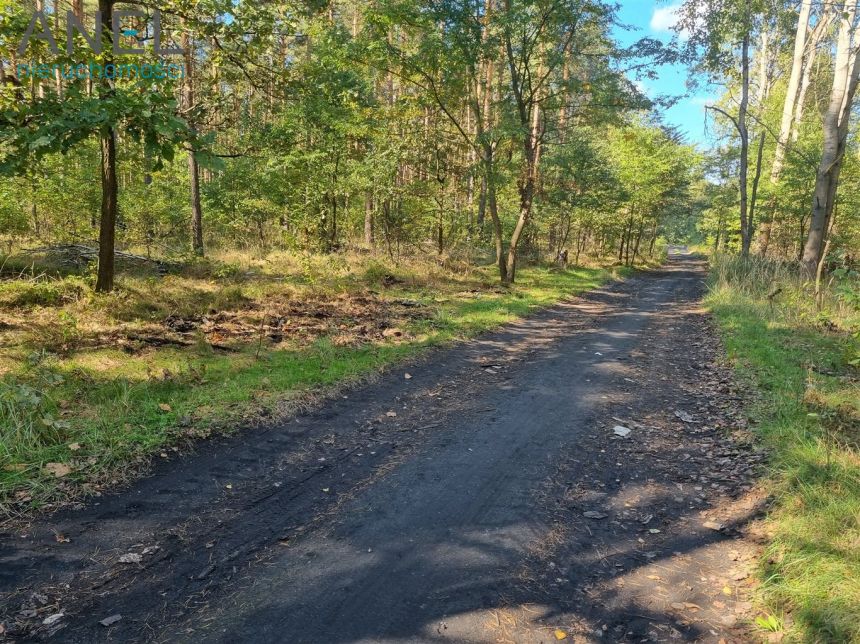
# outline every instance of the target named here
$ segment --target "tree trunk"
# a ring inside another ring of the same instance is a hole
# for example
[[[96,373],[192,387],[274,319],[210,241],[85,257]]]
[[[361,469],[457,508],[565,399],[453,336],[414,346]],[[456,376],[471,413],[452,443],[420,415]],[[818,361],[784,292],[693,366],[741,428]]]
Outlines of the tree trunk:
[[[653,224],[649,246],[649,257],[653,257],[654,250],[657,237],[658,227],[658,223],[656,219]]]
[[[813,66],[816,60],[818,45],[828,32],[828,28],[835,14],[832,7],[825,5],[824,13],[820,17],[808,40],[799,91],[796,103],[790,138],[793,143],[797,141],[799,136],[799,126],[802,120],[806,98],[812,79]]]
[[[439,198],[439,208],[437,226],[437,253],[440,258],[444,253],[444,200]]]
[[[102,196],[99,241],[99,260],[95,291],[102,293],[110,292],[114,289],[115,266],[114,260],[116,223],[118,214],[118,195],[116,133],[113,125],[106,125],[101,130],[100,136]],[[113,39],[112,26],[114,0],[99,0],[99,9],[101,13],[103,36],[106,41],[103,48],[106,64],[112,63],[111,51]],[[102,79],[104,98],[109,98],[113,91],[109,79]]]
[[[101,174],[102,196],[99,244],[99,262],[96,286],[95,291],[104,293],[113,290],[115,270],[114,262],[115,244],[115,234],[118,209],[118,185],[116,167],[117,160],[116,151],[116,136],[113,128],[108,126],[103,129],[100,139],[101,149]]]
[[[510,77],[511,90],[516,101],[520,124],[525,131],[523,143],[523,165],[521,177],[518,181],[520,200],[519,216],[509,243],[507,263],[508,272],[506,281],[503,276],[503,283],[510,284],[515,281],[518,244],[530,217],[537,183],[541,155],[543,134],[542,127],[540,97],[535,87],[526,88],[519,74],[517,61],[514,53],[510,30],[506,28],[504,42]],[[538,64],[536,78],[541,78],[544,72],[542,59]],[[507,13],[511,12],[511,1],[506,0],[505,6]],[[533,81],[529,75],[529,83]]]
[[[372,193],[368,191],[365,195],[365,206],[364,229],[364,239],[365,245],[372,249],[374,246],[374,206]]]
[[[748,174],[749,134],[746,121],[749,103],[750,27],[751,11],[750,0],[746,1],[745,7],[746,15],[746,22],[741,49],[741,99],[739,109],[737,127],[741,141],[739,182],[740,186],[740,199],[739,214],[742,243],[742,257],[748,257],[750,247],[750,228],[748,220]]]
[[[60,4],[59,0],[54,0],[52,9],[54,16],[54,32],[58,34],[60,33]],[[58,98],[62,98],[63,92],[62,74],[59,67],[54,71],[55,81],[55,90]]]
[[[505,256],[503,244],[503,231],[497,208],[494,172],[494,155],[492,144],[486,142],[483,147],[484,177],[486,184],[486,205],[491,217],[496,256],[496,263],[498,267],[502,283],[507,283],[508,277],[508,263]]]
[[[199,165],[195,153],[191,150],[188,155],[189,176],[190,186],[190,197],[192,214],[191,221],[192,245],[192,250],[195,255],[200,257],[204,256],[203,228],[202,223],[202,208],[200,191],[199,172]]]
[[[337,246],[338,226],[338,202],[336,194],[332,193],[329,203],[330,203],[331,219],[331,224],[330,233],[327,244],[329,251],[333,251]]]
[[[197,256],[204,257],[204,251],[202,213],[202,206],[200,192],[199,164],[194,150],[190,150],[188,154],[188,165],[190,190],[191,222],[192,252]],[[194,65],[193,50],[193,44],[186,26],[184,26],[183,41],[183,46],[185,50],[185,75],[184,90],[185,108],[189,113],[195,107],[195,98],[193,78]]]
[[[763,221],[759,238],[759,253],[762,257],[766,257],[768,252],[774,221],[773,221],[776,215],[776,207],[775,198],[771,197],[766,207],[767,219]]]
[[[635,263],[637,255],[638,255],[642,236],[644,231],[644,224],[640,224],[639,228],[637,232],[632,258],[632,263]]]
[[[623,260],[626,265],[630,266],[630,247],[632,239],[633,221],[633,216],[631,215],[628,222],[624,237],[624,256]]]
[[[482,22],[481,43],[482,48],[478,71],[479,78],[476,85],[476,93],[474,111],[476,132],[479,140],[491,125],[491,117],[490,112],[494,78],[494,62],[483,50],[487,42],[493,11],[493,0],[484,0],[484,13]],[[480,230],[484,225],[489,196],[488,194],[489,188],[487,176],[483,175],[481,181],[477,217],[477,225]],[[481,143],[486,148],[492,144]],[[501,251],[497,251],[498,256]]]
[[[858,82],[857,73],[860,50],[856,48],[857,30],[855,22],[858,0],[847,2],[841,16],[834,67],[834,77],[829,105],[823,120],[823,133],[824,137],[822,155],[816,178],[809,228],[801,259],[810,278],[814,276],[821,257],[828,227],[833,210],[847,139],[850,114]]]
[[[806,48],[806,38],[812,4],[812,0],[803,0],[800,11],[795,37],[791,70],[788,82],[786,96],[784,101],[779,134],[770,176],[771,183],[777,183],[783,167],[786,148],[792,129],[793,121],[804,63],[804,55]]]
[[[540,147],[538,130],[539,114],[539,106],[533,105],[534,114],[532,125],[524,143],[525,167],[525,178],[518,182],[520,197],[520,205],[519,216],[509,243],[507,257],[507,279],[502,275],[502,282],[507,285],[515,283],[518,245],[531,213],[534,198],[540,154]]]
[[[755,225],[755,212],[757,201],[758,191],[762,170],[762,160],[765,140],[766,136],[764,130],[760,134],[754,175],[752,185],[748,216],[749,238],[751,241],[753,232]]]
[[[487,202],[487,180],[485,176],[481,176],[481,180],[478,207],[477,218],[476,223],[478,228],[482,229],[485,219],[486,208]]]

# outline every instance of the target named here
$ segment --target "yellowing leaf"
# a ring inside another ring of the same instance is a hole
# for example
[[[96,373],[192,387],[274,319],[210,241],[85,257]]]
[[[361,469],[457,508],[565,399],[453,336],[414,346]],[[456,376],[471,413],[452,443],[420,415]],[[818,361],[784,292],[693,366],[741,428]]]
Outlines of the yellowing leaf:
[[[173,410],[172,409],[170,405],[165,403],[161,403],[158,408],[165,412],[169,412]]]
[[[724,586],[721,592],[725,595],[730,596],[733,594],[732,589],[728,586]]]
[[[567,638],[567,633],[564,631],[560,629],[555,629],[554,634],[556,640],[563,640]]]
[[[81,445],[80,444],[75,442],[76,443],[72,443],[67,446],[69,450],[73,451],[77,451],[81,449]]]

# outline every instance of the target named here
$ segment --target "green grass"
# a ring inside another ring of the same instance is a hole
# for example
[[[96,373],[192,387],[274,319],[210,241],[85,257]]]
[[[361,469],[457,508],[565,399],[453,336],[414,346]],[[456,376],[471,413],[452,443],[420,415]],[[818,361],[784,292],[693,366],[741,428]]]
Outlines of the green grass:
[[[42,504],[101,489],[134,474],[147,459],[218,431],[229,431],[275,415],[308,398],[309,394],[361,379],[436,345],[469,337],[517,319],[572,294],[587,290],[628,271],[590,268],[563,271],[549,268],[523,268],[514,287],[508,291],[490,285],[494,277],[489,269],[471,276],[467,282],[417,279],[404,268],[404,281],[383,294],[389,298],[411,298],[429,307],[430,317],[409,322],[405,339],[337,347],[328,336],[286,348],[248,343],[232,354],[216,354],[204,344],[186,348],[161,348],[140,359],[117,349],[75,349],[73,336],[67,353],[57,353],[52,347],[65,345],[53,336],[46,341],[51,351],[35,350],[29,338],[26,351],[6,356],[6,373],[0,382],[0,511]],[[97,296],[89,293],[73,314],[80,317],[92,313],[101,322],[107,310],[120,320],[147,318],[151,306],[141,302],[145,297],[126,287],[119,295]],[[365,288],[366,281],[347,276],[322,288]],[[76,318],[67,309],[33,309],[33,316]],[[242,288],[256,297],[266,297],[267,288],[251,280]],[[69,466],[72,472],[58,479],[45,465],[54,462]],[[45,324],[56,336],[75,335],[60,324]],[[188,307],[200,297],[200,287],[176,306]],[[204,299],[207,308],[221,296],[217,293]],[[236,305],[236,296],[229,296],[223,305]],[[164,297],[181,297],[171,290]],[[464,283],[472,289],[463,293]]]
[[[860,454],[860,374],[853,364],[858,354],[858,310],[838,300],[841,296],[832,293],[821,311],[813,303],[809,288],[785,266],[765,279],[757,268],[748,271],[731,260],[717,259],[712,276],[712,289],[707,301],[720,326],[728,352],[743,379],[758,393],[752,411],[762,441],[772,452],[770,477],[766,483],[775,500],[765,523],[770,542],[760,566],[762,600],[767,614],[774,615],[785,625],[789,641],[816,642],[860,642]],[[779,285],[784,289],[772,310],[765,295]]]

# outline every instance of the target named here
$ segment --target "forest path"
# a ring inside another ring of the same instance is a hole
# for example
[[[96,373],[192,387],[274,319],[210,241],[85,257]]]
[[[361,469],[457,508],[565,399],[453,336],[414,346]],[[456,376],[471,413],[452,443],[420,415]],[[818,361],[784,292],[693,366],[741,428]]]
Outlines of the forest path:
[[[762,506],[751,486],[762,455],[749,441],[735,389],[705,312],[699,306],[705,272],[701,259],[674,255],[665,268],[606,286],[473,341],[431,355],[291,421],[201,445],[199,452],[159,465],[154,474],[122,492],[0,536],[0,617],[9,635],[61,641],[317,642],[523,642],[578,641],[745,640],[750,582],[747,570],[756,552],[748,527]],[[631,430],[624,438],[615,434],[616,425]]]

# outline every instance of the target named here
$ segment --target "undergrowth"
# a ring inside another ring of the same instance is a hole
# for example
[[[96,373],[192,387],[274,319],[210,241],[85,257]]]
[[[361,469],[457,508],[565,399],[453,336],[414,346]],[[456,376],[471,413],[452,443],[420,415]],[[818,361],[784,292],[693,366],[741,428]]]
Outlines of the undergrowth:
[[[523,267],[513,289],[498,288],[492,268],[467,267],[458,272],[427,262],[402,262],[396,265],[377,257],[332,258],[274,254],[261,260],[235,256],[223,261],[196,262],[185,271],[164,276],[123,274],[115,293],[97,296],[80,277],[28,277],[0,284],[0,298],[7,321],[0,334],[0,511],[14,512],[109,488],[135,473],[152,455],[166,457],[189,441],[263,421],[295,407],[312,392],[355,381],[434,345],[468,337],[518,318],[573,293],[593,288],[628,269]],[[361,326],[348,310],[342,320],[327,322],[332,311],[355,305],[355,316],[368,316],[361,303],[404,303],[401,307],[421,314],[390,320],[391,336],[358,335],[343,341],[344,327]],[[252,335],[221,338],[200,333],[186,346],[152,343],[171,336],[166,322],[195,323],[225,316],[255,330]],[[282,320],[284,337],[275,342],[255,328],[276,318]],[[317,322],[324,326],[320,332],[301,333]],[[150,340],[122,344],[127,337],[144,337]],[[303,307],[303,318],[296,320],[295,306]]]
[[[791,641],[816,642],[860,642],[860,402],[860,309],[858,305],[860,275],[840,268],[829,275],[818,303],[813,288],[794,264],[724,256],[712,257],[711,288],[707,301],[721,327],[727,349],[743,380],[758,394],[752,412],[760,437],[773,453],[767,484],[774,500],[765,524],[771,541],[759,566],[764,612],[761,623],[780,623]]]

